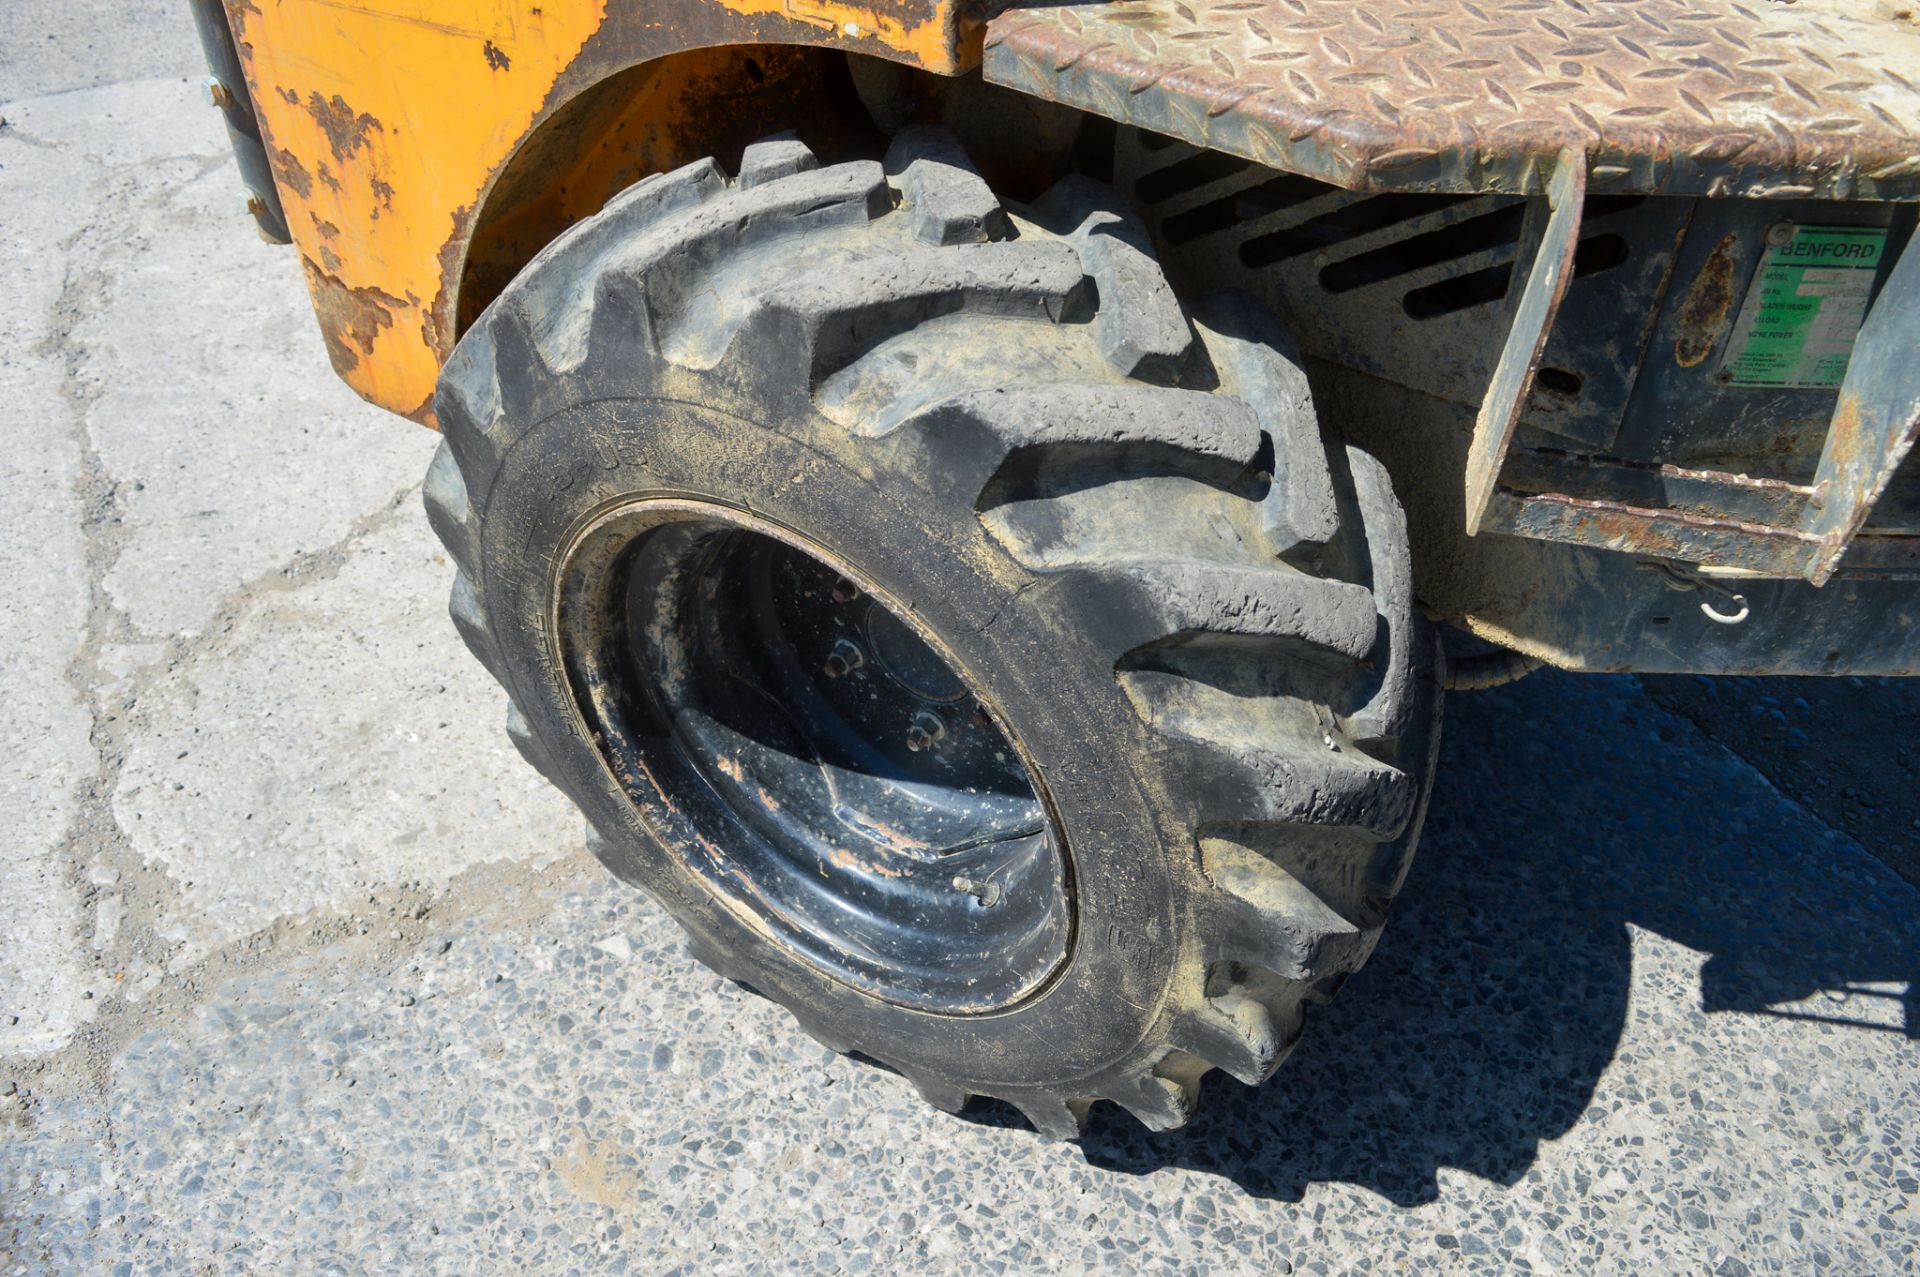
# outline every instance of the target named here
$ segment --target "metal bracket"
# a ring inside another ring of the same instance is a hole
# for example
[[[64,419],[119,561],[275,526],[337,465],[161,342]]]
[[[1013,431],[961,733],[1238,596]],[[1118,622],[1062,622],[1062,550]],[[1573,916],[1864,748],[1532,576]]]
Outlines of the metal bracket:
[[[208,103],[221,111],[247,193],[245,207],[254,219],[262,239],[275,244],[291,243],[286,219],[268,161],[257,118],[223,4],[218,0],[192,0],[191,9],[211,74],[205,88]]]
[[[1860,329],[1841,387],[1801,531],[1819,540],[1803,574],[1817,586],[1831,578],[1890,480],[1920,436],[1920,268],[1920,238],[1909,241]]]
[[[1546,197],[1550,213],[1521,252],[1531,252],[1531,263],[1511,328],[1477,417],[1466,472],[1466,531],[1470,536],[1478,533],[1531,390],[1545,344],[1571,278],[1582,218],[1587,176],[1585,155],[1567,148],[1556,158]]]

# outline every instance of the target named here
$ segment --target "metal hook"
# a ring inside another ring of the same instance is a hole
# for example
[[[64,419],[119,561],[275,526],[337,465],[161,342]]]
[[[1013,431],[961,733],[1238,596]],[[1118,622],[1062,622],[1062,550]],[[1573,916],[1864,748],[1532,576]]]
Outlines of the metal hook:
[[[1724,599],[1734,610],[1725,611],[1717,610],[1710,599],[1703,599],[1698,606],[1708,619],[1720,624],[1736,625],[1745,621],[1751,614],[1751,609],[1745,596],[1713,581],[1684,572],[1670,563],[1657,560],[1642,560],[1638,566],[1659,572],[1669,589],[1682,592],[1695,592]]]
[[[1732,613],[1723,613],[1716,610],[1710,601],[1702,601],[1699,605],[1702,611],[1710,620],[1727,625],[1737,625],[1747,619],[1751,610],[1743,594],[1726,591],[1726,596],[1739,609]]]

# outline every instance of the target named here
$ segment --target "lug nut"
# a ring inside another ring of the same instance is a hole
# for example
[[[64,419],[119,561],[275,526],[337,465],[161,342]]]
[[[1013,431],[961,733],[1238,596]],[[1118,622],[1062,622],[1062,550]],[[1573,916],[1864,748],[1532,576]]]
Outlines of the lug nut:
[[[824,671],[829,678],[839,678],[862,667],[865,662],[864,652],[857,644],[850,640],[842,638],[836,642],[832,651],[825,662]]]
[[[946,726],[943,720],[935,713],[923,710],[915,714],[908,731],[906,743],[910,751],[921,752],[931,747],[943,737]]]
[[[850,579],[842,577],[837,579],[831,590],[831,597],[834,602],[843,604],[851,602],[860,597],[861,592],[858,586]]]

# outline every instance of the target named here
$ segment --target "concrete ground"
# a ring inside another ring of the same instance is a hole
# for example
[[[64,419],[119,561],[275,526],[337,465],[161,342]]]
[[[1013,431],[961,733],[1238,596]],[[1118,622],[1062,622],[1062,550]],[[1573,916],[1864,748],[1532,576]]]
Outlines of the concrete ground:
[[[1455,697],[1429,834],[1381,950],[1266,1089],[1210,1079],[1207,1110],[1187,1131],[1159,1137],[1104,1112],[1083,1147],[1046,1144],[992,1104],[947,1118],[888,1073],[824,1053],[772,1006],[694,966],[659,909],[608,880],[581,850],[577,817],[520,764],[500,729],[500,695],[454,639],[442,603],[451,574],[417,507],[431,436],[357,402],[328,371],[291,255],[254,239],[217,120],[198,104],[182,16],[93,3],[11,8],[0,62],[0,638],[0,1273],[1223,1272],[1901,1273],[1920,1265],[1920,895],[1887,864],[1911,865],[1920,830],[1913,774],[1888,739],[1917,703],[1904,684],[1698,684],[1540,675],[1497,693]]]

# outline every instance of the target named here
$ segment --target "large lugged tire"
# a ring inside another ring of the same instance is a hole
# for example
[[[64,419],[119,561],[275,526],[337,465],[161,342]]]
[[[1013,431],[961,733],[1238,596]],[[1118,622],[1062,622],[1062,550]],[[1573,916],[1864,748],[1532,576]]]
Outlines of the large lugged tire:
[[[707,964],[781,1002],[822,1042],[884,1061],[949,1111],[979,1093],[1012,1102],[1046,1135],[1073,1137],[1095,1100],[1114,1100],[1155,1130],[1185,1122],[1210,1067],[1252,1084],[1268,1077],[1299,1036],[1305,1002],[1324,999],[1368,956],[1412,854],[1438,737],[1437,643],[1412,610],[1404,519],[1382,468],[1364,452],[1323,445],[1297,357],[1270,315],[1238,293],[1177,301],[1131,213],[1104,187],[1070,178],[1031,208],[1003,207],[945,133],[907,129],[882,162],[819,167],[799,143],[777,138],[750,148],[733,180],[707,161],[639,183],[542,253],[458,344],[435,401],[445,440],[425,486],[429,516],[459,568],[450,610],[468,645],[510,693],[509,733],[526,758],[585,810],[596,855],[664,902]]]

